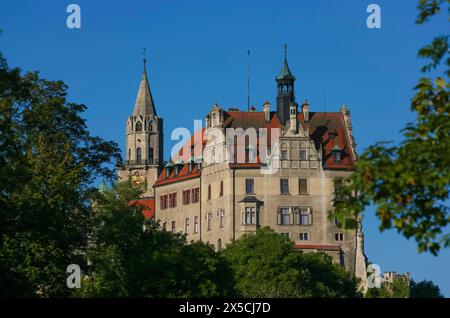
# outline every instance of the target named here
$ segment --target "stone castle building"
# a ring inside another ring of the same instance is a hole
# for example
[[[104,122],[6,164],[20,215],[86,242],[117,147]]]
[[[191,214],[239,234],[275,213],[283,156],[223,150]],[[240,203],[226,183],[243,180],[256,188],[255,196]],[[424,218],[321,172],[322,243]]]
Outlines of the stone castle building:
[[[201,240],[213,244],[218,251],[229,243],[247,233],[253,233],[262,226],[268,226],[293,240],[296,248],[308,252],[320,251],[326,253],[349,271],[366,281],[366,271],[362,230],[346,231],[340,228],[338,223],[328,217],[334,201],[334,178],[349,176],[357,159],[349,109],[345,105],[337,112],[314,112],[306,100],[299,109],[295,99],[295,78],[290,70],[285,56],[281,71],[276,78],[276,108],[272,110],[270,102],[265,102],[261,111],[252,108],[247,111],[231,108],[227,110],[215,104],[205,118],[205,128],[196,132],[180,150],[177,156],[163,163],[163,120],[157,115],[148,80],[145,65],[133,113],[127,120],[126,137],[126,160],[119,170],[119,181],[131,177],[133,182],[146,184],[145,202],[147,215],[158,220],[163,228],[169,231],[186,233],[188,241]]]

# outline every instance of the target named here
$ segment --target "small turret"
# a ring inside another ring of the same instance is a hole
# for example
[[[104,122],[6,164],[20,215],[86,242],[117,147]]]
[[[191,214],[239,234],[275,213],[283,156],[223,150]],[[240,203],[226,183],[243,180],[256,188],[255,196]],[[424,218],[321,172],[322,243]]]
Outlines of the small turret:
[[[290,106],[290,131],[296,133],[298,130],[298,122],[297,111],[298,107],[297,103],[293,102]]]

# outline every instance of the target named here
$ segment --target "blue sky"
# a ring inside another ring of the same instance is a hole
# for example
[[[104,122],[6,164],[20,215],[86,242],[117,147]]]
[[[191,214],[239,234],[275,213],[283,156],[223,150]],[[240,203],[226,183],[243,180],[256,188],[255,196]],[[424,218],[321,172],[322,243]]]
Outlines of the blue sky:
[[[193,120],[202,118],[215,102],[224,107],[247,107],[247,50],[251,49],[251,102],[260,110],[265,99],[275,106],[276,88],[274,79],[281,67],[283,56],[283,44],[287,42],[289,65],[295,76],[297,101],[309,100],[311,111],[337,111],[343,103],[350,107],[358,151],[379,140],[400,140],[399,130],[415,117],[408,110],[414,86],[420,76],[419,69],[423,62],[417,58],[417,51],[435,36],[448,30],[445,14],[428,24],[419,27],[414,24],[417,0],[388,0],[258,1],[86,1],[44,1],[3,0],[0,6],[0,24],[3,34],[0,38],[0,48],[11,66],[18,66],[25,70],[39,70],[43,78],[64,80],[69,86],[69,99],[89,106],[85,116],[93,133],[118,142],[123,150],[125,138],[125,120],[132,112],[142,69],[142,48],[147,47],[150,83],[158,114],[165,119],[166,159],[170,150],[170,133],[175,126],[193,129]],[[393,231],[379,233],[374,211],[369,209],[364,220],[366,253],[370,260],[380,265],[383,271],[410,272],[415,280],[430,279],[437,283],[446,296],[450,296],[450,250],[442,251],[439,257],[417,253],[416,245]],[[382,28],[369,30],[366,26],[366,7],[371,3],[380,4],[382,12]],[[72,2],[81,6],[81,30],[66,28],[66,8]]]

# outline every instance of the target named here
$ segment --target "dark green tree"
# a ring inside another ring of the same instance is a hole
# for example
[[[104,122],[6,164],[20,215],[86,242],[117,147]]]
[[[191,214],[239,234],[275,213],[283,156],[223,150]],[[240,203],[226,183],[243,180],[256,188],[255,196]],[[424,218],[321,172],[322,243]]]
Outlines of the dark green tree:
[[[410,297],[413,298],[441,298],[445,297],[441,294],[440,289],[437,285],[435,285],[432,281],[424,280],[420,282],[416,282],[413,280],[411,280],[410,285]]]
[[[348,179],[336,180],[336,193],[337,197],[336,208],[330,217],[337,218],[345,227],[350,228],[355,226],[354,220],[368,205],[373,204],[376,208],[376,214],[381,221],[380,230],[394,228],[407,238],[415,238],[419,251],[429,251],[436,255],[441,247],[448,247],[450,243],[448,228],[450,221],[449,209],[450,169],[450,111],[448,78],[450,70],[448,35],[441,35],[419,51],[419,57],[429,60],[422,68],[423,72],[442,71],[442,75],[435,78],[421,78],[415,89],[416,93],[410,107],[416,118],[414,122],[408,124],[403,130],[403,141],[399,144],[380,142],[369,147],[359,157],[355,172]],[[419,0],[419,14],[416,23],[422,24],[441,11],[448,11],[449,0]]]
[[[137,204],[128,204],[139,197],[139,190],[133,189],[130,182],[117,183],[110,189],[106,189],[96,200],[94,211],[95,218],[90,248],[87,253],[89,264],[78,296],[88,297],[211,297],[234,296],[232,272],[223,256],[217,254],[212,246],[201,242],[187,244],[184,235],[171,233],[161,230],[158,224],[144,219],[142,213],[142,208]]]
[[[355,278],[338,265],[332,263],[332,258],[322,253],[303,253],[295,250],[292,241],[280,234],[267,227],[259,229],[255,234],[248,234],[227,246],[223,253],[231,264],[234,272],[237,290],[242,297],[359,297],[360,295],[357,291],[357,282]]]
[[[90,197],[94,190],[92,183],[98,177],[111,178],[113,172],[108,165],[113,162],[118,150],[114,142],[107,142],[90,134],[81,115],[85,110],[86,106],[67,102],[67,87],[62,81],[51,81],[40,78],[37,72],[30,72],[22,75],[19,68],[10,69],[2,55],[0,56],[0,266],[6,270],[0,272],[0,281],[9,283],[0,284],[0,294],[11,296],[30,296],[30,287],[34,296],[68,296],[71,292],[66,285],[66,269],[69,264],[82,262],[84,249],[86,245],[90,214]]]
[[[369,288],[366,294],[365,297],[370,298],[410,298],[410,290],[409,281],[403,278],[399,278],[391,282],[382,282],[380,288]]]

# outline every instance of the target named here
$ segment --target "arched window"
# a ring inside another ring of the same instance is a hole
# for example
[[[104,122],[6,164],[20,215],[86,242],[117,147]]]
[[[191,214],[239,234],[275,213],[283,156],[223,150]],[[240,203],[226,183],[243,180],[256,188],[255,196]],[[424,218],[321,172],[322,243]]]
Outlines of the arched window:
[[[152,161],[153,161],[153,148],[149,148],[149,160]]]
[[[137,148],[136,153],[136,159],[137,161],[141,161],[142,159],[142,153],[141,148]]]
[[[128,154],[128,160],[131,160],[131,149],[129,149]]]
[[[153,124],[151,121],[148,126],[149,128],[148,129],[151,133],[153,130]]]
[[[135,127],[135,131],[140,132],[138,131],[142,131],[142,126],[141,122],[137,122]]]

